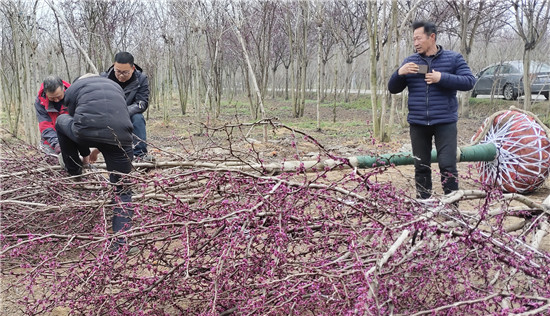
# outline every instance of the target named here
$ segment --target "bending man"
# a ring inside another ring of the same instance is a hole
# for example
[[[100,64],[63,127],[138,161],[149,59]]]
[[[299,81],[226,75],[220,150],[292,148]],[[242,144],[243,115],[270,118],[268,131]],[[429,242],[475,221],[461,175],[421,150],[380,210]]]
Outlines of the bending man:
[[[57,76],[51,75],[45,78],[40,88],[34,105],[41,135],[41,141],[40,146],[41,150],[48,154],[59,154],[61,150],[59,144],[55,125],[57,118],[60,114],[67,114],[67,109],[63,103],[65,92],[65,90],[71,85]]]
[[[68,109],[68,114],[60,115],[57,119],[56,125],[62,155],[66,169],[70,175],[80,175],[84,164],[95,161],[99,152],[103,154],[111,183],[115,186],[116,206],[114,210],[112,225],[115,233],[127,230],[131,227],[131,219],[134,211],[125,204],[132,202],[132,192],[119,173],[127,174],[131,171],[133,155],[132,144],[132,125],[122,90],[119,86],[110,80],[91,74],[87,74],[76,80],[67,90],[65,96],[65,103]],[[125,242],[124,238],[119,238],[111,244],[111,251],[117,251]],[[96,148],[90,153],[91,146]],[[83,157],[81,161],[79,154]]]

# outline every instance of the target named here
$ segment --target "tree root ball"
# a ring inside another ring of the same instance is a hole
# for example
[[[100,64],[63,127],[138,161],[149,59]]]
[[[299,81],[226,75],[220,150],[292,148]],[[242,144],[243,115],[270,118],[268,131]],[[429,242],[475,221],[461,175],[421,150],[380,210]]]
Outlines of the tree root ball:
[[[534,191],[544,183],[550,171],[550,142],[545,128],[538,123],[536,119],[526,113],[514,110],[508,110],[487,119],[479,129],[472,139],[478,138],[483,131],[487,131],[480,143],[493,143],[497,145],[498,155],[495,160],[488,162],[480,162],[476,164],[482,182],[500,186],[504,192],[515,193],[529,193]],[[489,129],[486,124],[490,124]]]

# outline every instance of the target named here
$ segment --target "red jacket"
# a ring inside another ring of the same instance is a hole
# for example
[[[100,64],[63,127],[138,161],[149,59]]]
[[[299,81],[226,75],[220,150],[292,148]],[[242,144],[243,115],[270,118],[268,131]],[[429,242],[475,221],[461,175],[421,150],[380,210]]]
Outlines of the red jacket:
[[[43,85],[42,83],[35,103],[35,108],[40,130],[42,143],[49,145],[53,149],[58,143],[57,134],[55,128],[55,124],[57,117],[61,114],[68,114],[67,107],[63,104],[63,100],[58,103],[50,102],[46,96]],[[71,85],[63,80],[63,83],[65,90]]]

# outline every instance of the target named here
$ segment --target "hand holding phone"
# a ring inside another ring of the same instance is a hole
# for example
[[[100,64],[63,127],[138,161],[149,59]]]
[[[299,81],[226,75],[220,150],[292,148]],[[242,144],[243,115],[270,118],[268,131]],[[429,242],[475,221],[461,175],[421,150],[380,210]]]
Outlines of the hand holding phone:
[[[428,71],[428,65],[418,65],[418,72],[416,73],[422,74],[426,74]]]

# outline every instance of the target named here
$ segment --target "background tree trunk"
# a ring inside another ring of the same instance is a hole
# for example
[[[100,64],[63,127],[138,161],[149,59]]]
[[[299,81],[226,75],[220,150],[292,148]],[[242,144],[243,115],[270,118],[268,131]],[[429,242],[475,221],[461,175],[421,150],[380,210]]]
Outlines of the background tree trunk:
[[[370,80],[372,119],[372,128],[374,137],[380,140],[381,126],[380,114],[378,106],[379,106],[377,78],[377,67],[379,43],[378,42],[378,15],[376,2],[368,2],[367,23],[367,32],[371,49],[369,61],[370,61]]]
[[[31,144],[38,144],[40,139],[39,131],[33,104],[36,96],[36,87],[39,81],[36,77],[37,73],[31,70],[36,68],[37,62],[37,51],[38,45],[36,15],[36,6],[23,3],[2,3],[2,12],[7,18],[11,31],[11,35],[13,39],[13,70],[16,77],[16,84],[7,89],[15,89],[10,94],[14,96],[15,104],[8,105],[9,111],[15,115],[13,119],[9,118],[12,133],[17,136],[21,136],[24,140]],[[18,125],[21,121],[23,126]]]
[[[318,69],[317,70],[317,97],[316,112],[317,130],[321,130],[320,113],[321,100],[323,92],[322,89],[322,40],[323,38],[322,33],[323,17],[322,19],[323,3],[319,2],[317,9],[317,14],[316,19],[318,36],[317,65]]]
[[[234,28],[236,34],[241,44],[247,67],[250,74],[252,82],[254,86],[258,102],[259,102],[259,107],[261,114],[261,118],[264,119],[266,118],[266,112],[263,103],[263,95],[255,75],[253,69],[247,49],[246,45],[239,27],[242,27],[242,10],[238,10],[238,13],[235,13],[234,18],[235,27]],[[263,125],[263,138],[264,142],[267,142],[267,125]]]
[[[308,61],[308,52],[307,48],[308,38],[309,11],[308,1],[302,1],[301,4],[301,18],[302,16],[301,25],[301,51],[300,58],[301,56],[300,69],[301,80],[300,89],[300,97],[299,104],[298,117],[303,117],[305,112],[306,90],[307,67]]]
[[[525,95],[523,109],[530,110],[531,104],[531,90],[530,65],[531,51],[535,49],[547,32],[550,18],[550,6],[546,0],[540,2],[535,0],[513,0],[512,3],[515,13],[516,31],[524,42],[523,63],[523,90]]]

